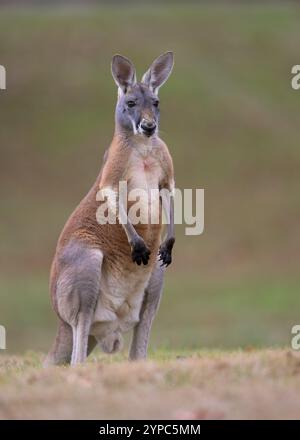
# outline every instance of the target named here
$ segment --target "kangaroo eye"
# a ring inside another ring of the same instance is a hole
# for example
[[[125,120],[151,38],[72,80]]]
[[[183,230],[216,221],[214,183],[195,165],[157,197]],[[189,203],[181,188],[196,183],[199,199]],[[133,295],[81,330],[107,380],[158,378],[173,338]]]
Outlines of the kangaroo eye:
[[[131,100],[127,101],[127,103],[128,107],[132,108],[133,107],[136,105],[135,101]]]
[[[153,105],[156,107],[160,106],[159,105],[159,101],[157,100],[153,102]]]

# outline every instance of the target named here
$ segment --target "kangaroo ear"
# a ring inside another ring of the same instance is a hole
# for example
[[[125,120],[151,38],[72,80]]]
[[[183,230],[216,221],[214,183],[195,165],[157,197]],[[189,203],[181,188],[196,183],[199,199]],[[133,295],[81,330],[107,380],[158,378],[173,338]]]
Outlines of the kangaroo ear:
[[[170,75],[174,64],[173,52],[166,52],[158,57],[152,64],[149,69],[144,75],[142,79],[142,83],[146,84],[156,95],[159,89],[166,81]]]
[[[135,69],[133,65],[129,59],[120,55],[114,55],[111,67],[112,75],[118,87],[120,87],[125,94],[128,88],[128,87],[133,85],[136,81]]]

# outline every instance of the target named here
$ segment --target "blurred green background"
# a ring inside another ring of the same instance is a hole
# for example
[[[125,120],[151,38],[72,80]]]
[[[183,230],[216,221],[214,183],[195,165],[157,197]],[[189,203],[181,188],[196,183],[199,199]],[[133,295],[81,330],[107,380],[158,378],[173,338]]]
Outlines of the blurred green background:
[[[0,63],[7,68],[7,90],[0,93],[0,322],[7,330],[7,352],[21,352],[33,349],[47,351],[54,336],[56,318],[51,308],[48,292],[48,273],[58,236],[66,219],[91,186],[99,170],[103,153],[113,136],[116,89],[110,73],[110,61],[115,52],[133,59],[140,77],[155,57],[167,50],[175,51],[175,69],[167,84],[161,90],[161,135],[170,147],[174,160],[177,188],[205,188],[205,233],[199,237],[185,236],[183,227],[177,227],[177,240],[173,264],[167,274],[163,302],[154,326],[151,343],[151,348],[165,347],[178,350],[207,347],[225,348],[289,344],[291,326],[300,322],[299,267],[300,250],[299,229],[300,204],[299,93],[291,88],[291,66],[299,64],[300,10],[294,3],[240,4],[225,3],[203,4],[129,5],[124,2],[116,5],[12,8],[0,8]]]

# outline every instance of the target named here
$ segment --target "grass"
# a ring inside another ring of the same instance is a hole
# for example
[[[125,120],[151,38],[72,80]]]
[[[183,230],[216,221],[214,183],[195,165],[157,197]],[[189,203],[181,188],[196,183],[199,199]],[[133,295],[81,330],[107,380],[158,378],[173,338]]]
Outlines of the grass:
[[[249,282],[245,287],[244,282],[232,283],[204,282],[200,283],[194,278],[177,274],[173,276],[169,275],[166,280],[164,294],[158,314],[155,320],[151,337],[151,348],[155,350],[160,349],[193,350],[206,347],[211,349],[217,347],[231,349],[238,347],[286,346],[290,344],[292,326],[298,323],[298,301],[299,289],[296,281],[282,284],[258,281]],[[0,289],[2,293],[1,324],[7,328],[7,352],[11,354],[28,349],[45,351],[49,349],[55,334],[56,317],[52,310],[48,296],[47,275],[38,278],[26,277],[1,280]],[[126,339],[128,347],[130,333]]]
[[[53,367],[45,370],[41,368],[42,356],[36,353],[29,353],[24,356],[3,356],[0,360],[0,419],[54,419],[168,419],[285,419],[298,418],[300,407],[299,389],[300,385],[300,359],[298,354],[285,349],[242,351],[186,351],[179,356],[176,352],[163,351],[152,353],[149,361],[130,364],[122,354],[112,357],[101,355],[92,355],[87,364],[73,368],[67,367]]]
[[[299,94],[290,88],[291,67],[299,62],[299,5],[280,4],[139,6],[84,8],[28,8],[0,9],[0,61],[7,69],[7,90],[0,95],[0,247],[0,322],[7,330],[7,350],[0,353],[0,419],[29,418],[160,419],[298,418],[300,410],[300,357],[289,350],[292,325],[299,323],[299,268],[300,250],[299,231]],[[98,172],[103,151],[111,140],[116,90],[108,68],[112,55],[118,52],[133,58],[140,76],[154,57],[169,49],[175,50],[175,72],[161,92],[161,134],[169,145],[174,160],[177,186],[183,188],[205,188],[205,233],[199,237],[186,237],[182,226],[178,226],[174,262],[167,273],[164,295],[152,332],[149,361],[129,364],[125,352],[111,357],[95,352],[84,366],[42,369],[41,362],[54,337],[55,319],[48,294],[48,273],[57,238],[67,217],[90,186]]]
[[[290,88],[291,66],[299,62],[299,8],[296,4],[274,5],[227,5],[146,6],[104,7],[85,9],[59,8],[0,9],[0,61],[7,69],[7,90],[0,95],[0,210],[0,269],[0,324],[6,325],[8,354],[21,353],[29,349],[47,351],[55,331],[55,319],[48,296],[48,274],[58,235],[69,214],[89,188],[98,172],[103,151],[111,140],[116,92],[109,66],[112,54],[120,52],[134,60],[140,77],[155,56],[166,50],[174,49],[176,62],[174,73],[161,92],[161,131],[173,155],[178,188],[205,188],[205,233],[198,237],[186,237],[182,227],[178,226],[174,262],[168,271],[164,298],[153,330],[152,348],[193,349],[204,347],[288,346],[290,342],[290,328],[297,323],[300,298],[298,294],[300,246],[298,228],[300,211],[299,198],[299,94]]]

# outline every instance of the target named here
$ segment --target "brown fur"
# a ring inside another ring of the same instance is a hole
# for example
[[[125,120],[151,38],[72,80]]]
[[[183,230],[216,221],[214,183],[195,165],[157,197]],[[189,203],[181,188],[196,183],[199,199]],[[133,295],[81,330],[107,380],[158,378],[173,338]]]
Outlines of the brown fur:
[[[160,242],[161,230],[161,225],[141,224],[135,225],[136,231],[144,240],[151,253],[148,265],[139,267],[132,261],[129,243],[123,228],[119,223],[113,225],[109,224],[103,225],[97,224],[96,213],[99,203],[96,199],[96,195],[99,189],[109,186],[117,190],[120,179],[128,181],[133,177],[127,173],[127,165],[134,148],[128,139],[116,134],[105,156],[102,168],[93,186],[71,215],[64,227],[59,239],[51,271],[50,282],[51,295],[54,308],[58,313],[55,294],[56,284],[60,270],[60,262],[59,257],[67,244],[73,239],[80,240],[89,247],[101,249],[104,255],[104,267],[116,273],[120,272],[124,273],[143,270],[148,270],[154,266]],[[173,166],[171,157],[167,147],[161,139],[156,138],[152,141],[159,147],[159,153],[157,160],[163,171],[163,177],[160,183],[160,188],[170,188],[173,178]]]
[[[153,62],[145,77],[145,83],[136,83],[135,69],[129,60],[119,55],[113,56],[112,73],[119,88],[116,110],[116,122],[115,135],[105,156],[102,168],[92,188],[75,210],[68,220],[60,236],[51,270],[50,287],[53,306],[60,319],[56,340],[45,361],[45,365],[69,362],[73,365],[83,361],[98,341],[104,352],[113,353],[122,347],[122,334],[134,328],[130,354],[130,359],[142,359],[146,357],[150,330],[162,294],[164,269],[161,264],[168,266],[172,260],[171,254],[174,241],[173,203],[169,201],[166,209],[164,197],[152,199],[152,191],[166,188],[172,191],[174,187],[172,160],[167,148],[157,135],[159,115],[157,91],[169,76],[173,65],[173,55],[168,51]],[[120,210],[115,224],[108,223],[100,224],[97,219],[98,208],[108,209],[110,216],[116,208],[112,205],[119,199],[119,183],[126,181],[129,199],[132,190],[145,191],[152,200],[139,199],[141,205],[133,206],[134,211],[139,208],[143,223],[131,220],[131,204],[127,199],[127,208],[121,200]],[[171,215],[165,240],[161,244],[162,209]],[[114,200],[107,200],[103,191],[113,191]],[[153,213],[158,224],[151,223]],[[106,198],[102,201],[98,201],[100,193]],[[146,207],[149,213],[141,212]]]

